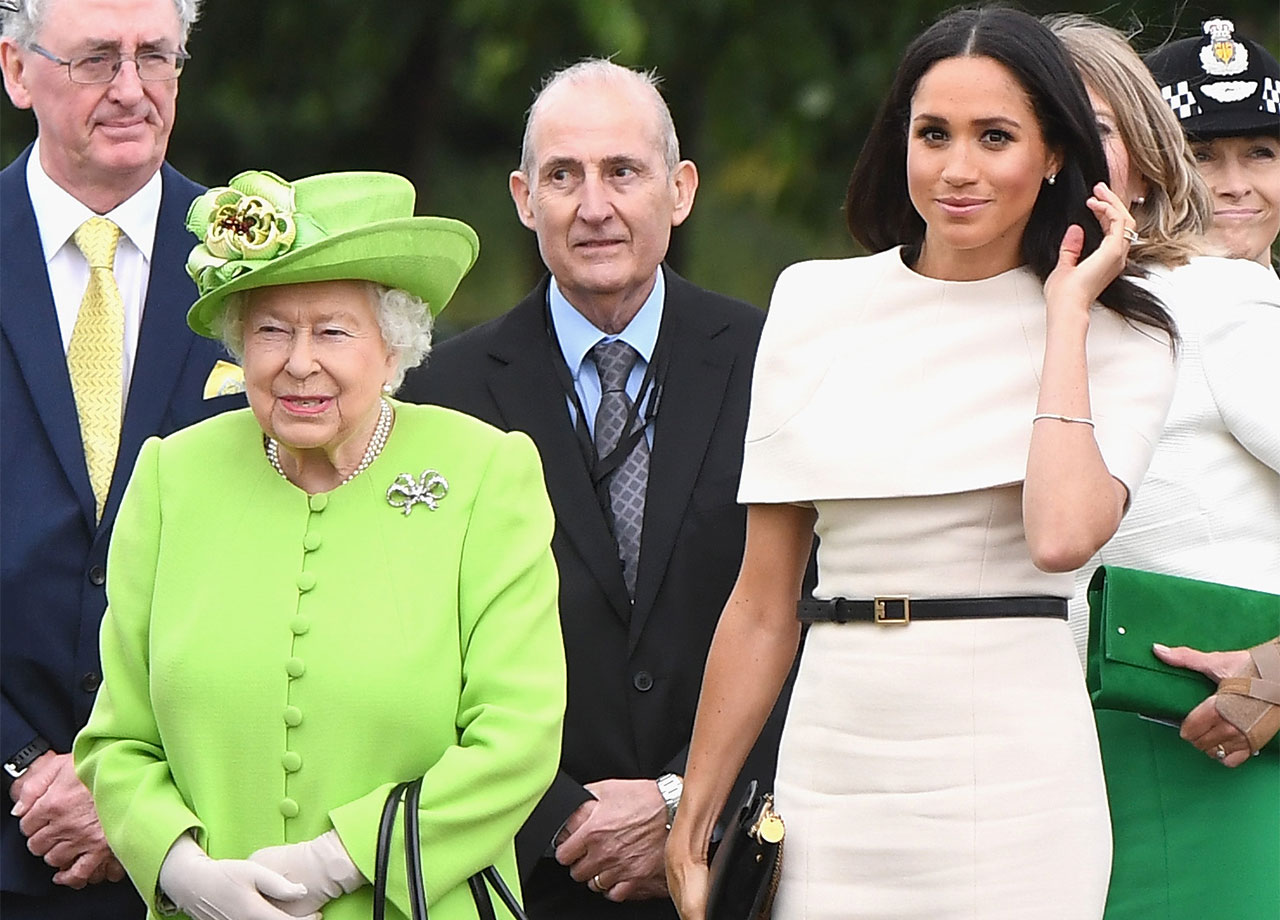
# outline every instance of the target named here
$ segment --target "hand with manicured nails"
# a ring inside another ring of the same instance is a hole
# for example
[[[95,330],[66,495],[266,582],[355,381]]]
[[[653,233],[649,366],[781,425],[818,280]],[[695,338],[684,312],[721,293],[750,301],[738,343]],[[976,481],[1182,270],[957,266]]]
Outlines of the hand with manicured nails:
[[[319,912],[302,915],[289,914],[275,904],[299,900],[307,894],[306,887],[286,879],[276,871],[248,860],[216,859],[209,857],[192,837],[184,833],[171,847],[160,869],[159,888],[182,911],[195,920],[290,920],[301,915],[306,920],[322,920]]]
[[[288,880],[305,885],[307,894],[295,900],[279,902],[278,906],[293,917],[305,917],[322,908],[328,901],[367,885],[367,880],[356,867],[342,843],[336,830],[331,830],[314,839],[298,843],[263,848],[249,855],[250,861],[275,871]]]
[[[1242,731],[1218,713],[1215,694],[1203,701],[1190,712],[1181,724],[1180,736],[1208,756],[1214,757],[1219,746],[1225,755],[1218,758],[1225,767],[1235,767],[1245,763],[1251,755],[1249,741]],[[1248,650],[1205,652],[1187,647],[1168,647],[1155,643],[1153,650],[1156,656],[1167,664],[1196,671],[1217,682],[1236,673],[1249,661]]]

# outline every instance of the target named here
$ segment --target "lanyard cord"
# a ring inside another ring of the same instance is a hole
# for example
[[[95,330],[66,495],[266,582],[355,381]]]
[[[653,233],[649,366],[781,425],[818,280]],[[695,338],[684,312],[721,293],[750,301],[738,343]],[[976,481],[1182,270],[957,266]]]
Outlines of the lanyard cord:
[[[586,421],[586,414],[560,346],[548,302],[544,314],[545,324],[553,352],[553,364],[558,379],[567,398],[571,401],[576,413],[575,434],[591,475],[593,485],[605,509],[609,507],[607,479],[622,463],[645,433],[645,429],[656,419],[667,368],[666,351],[666,338],[660,330],[652,361],[648,363],[637,397],[632,403],[623,428],[624,433],[613,449],[603,458],[599,456]],[[645,406],[642,424],[637,425],[641,405]]]

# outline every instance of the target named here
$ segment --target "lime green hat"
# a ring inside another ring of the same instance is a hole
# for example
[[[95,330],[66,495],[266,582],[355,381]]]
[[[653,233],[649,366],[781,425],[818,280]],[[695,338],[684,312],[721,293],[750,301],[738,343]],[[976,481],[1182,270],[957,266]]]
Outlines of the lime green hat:
[[[192,203],[185,223],[201,242],[190,253],[186,268],[201,295],[188,311],[187,324],[202,337],[218,338],[219,319],[229,294],[260,287],[329,280],[367,280],[412,293],[428,304],[432,314],[439,314],[477,258],[480,243],[474,230],[463,222],[441,217],[413,216],[415,189],[410,181],[399,175],[376,172],[349,172],[322,174],[289,182],[268,171],[248,171],[235,176],[226,187],[210,189]]]

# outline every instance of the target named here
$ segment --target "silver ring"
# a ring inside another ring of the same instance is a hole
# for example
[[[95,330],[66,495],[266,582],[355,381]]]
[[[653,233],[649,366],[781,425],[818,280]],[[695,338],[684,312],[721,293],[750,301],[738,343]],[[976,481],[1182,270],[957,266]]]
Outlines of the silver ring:
[[[1222,744],[1218,744],[1215,749],[1215,756],[1220,760],[1225,760],[1227,753],[1224,748]]]
[[[1127,227],[1123,229],[1122,233],[1126,240],[1133,244],[1140,242],[1140,237],[1135,229]]]

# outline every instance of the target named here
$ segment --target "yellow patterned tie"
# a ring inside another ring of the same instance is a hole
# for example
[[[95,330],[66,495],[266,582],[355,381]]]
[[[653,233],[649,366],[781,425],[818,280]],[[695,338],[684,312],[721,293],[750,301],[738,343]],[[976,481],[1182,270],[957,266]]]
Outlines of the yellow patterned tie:
[[[67,358],[91,485],[95,496],[97,519],[101,519],[118,450],[123,396],[123,302],[114,274],[114,261],[121,228],[105,218],[93,217],[80,226],[74,234],[74,240],[89,264],[90,274],[68,349]]]

